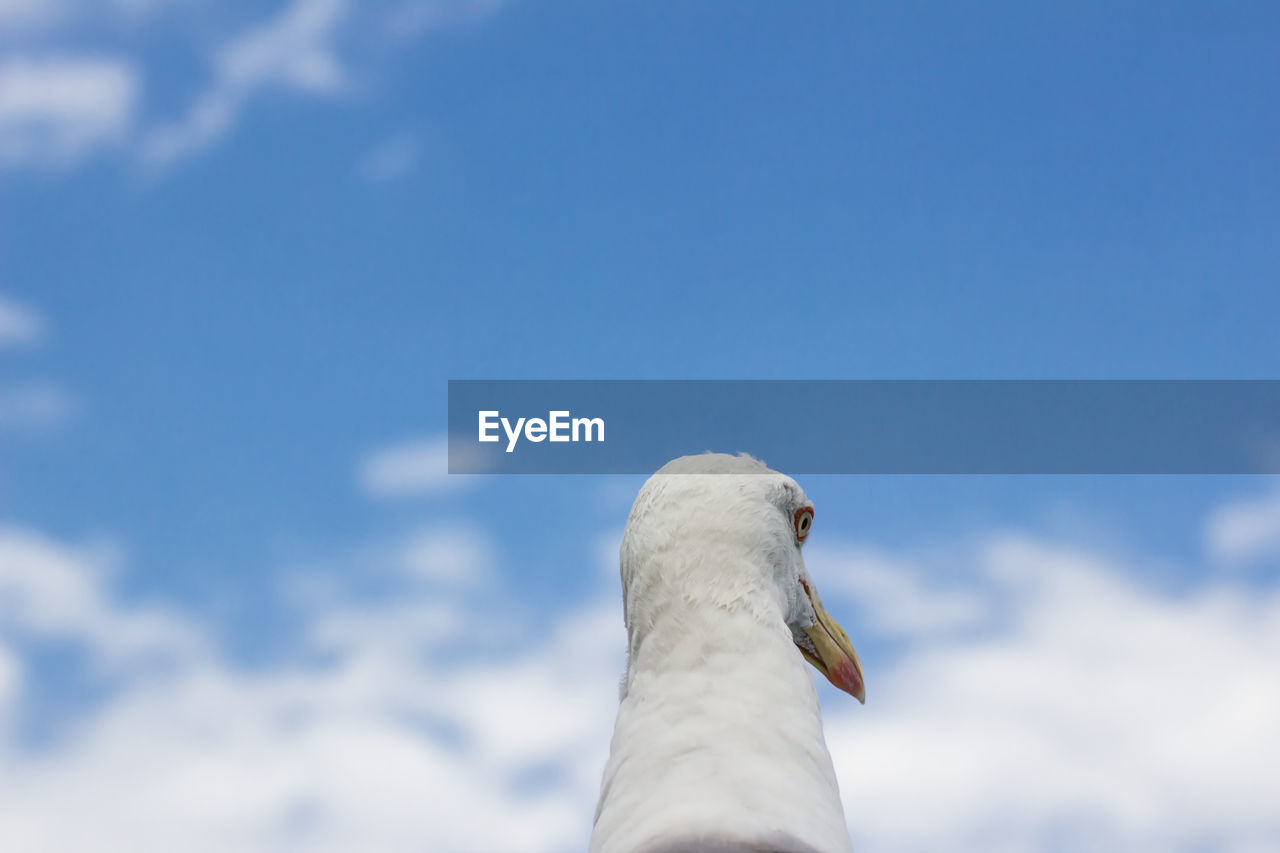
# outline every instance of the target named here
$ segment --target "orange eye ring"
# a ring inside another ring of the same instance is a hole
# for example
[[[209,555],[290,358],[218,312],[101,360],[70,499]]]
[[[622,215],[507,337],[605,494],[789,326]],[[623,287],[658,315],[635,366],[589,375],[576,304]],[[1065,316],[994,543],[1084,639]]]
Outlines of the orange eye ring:
[[[814,508],[807,506],[798,508],[794,513],[793,524],[798,541],[803,542],[811,530],[814,513]]]

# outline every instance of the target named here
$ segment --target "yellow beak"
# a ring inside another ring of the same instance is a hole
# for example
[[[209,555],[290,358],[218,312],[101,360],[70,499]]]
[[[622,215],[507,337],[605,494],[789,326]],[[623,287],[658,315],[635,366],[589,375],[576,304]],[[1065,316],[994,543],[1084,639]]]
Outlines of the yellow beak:
[[[816,617],[816,624],[803,628],[813,648],[796,643],[805,658],[837,688],[852,695],[861,703],[865,703],[865,683],[859,658],[846,632],[826,611],[816,591],[810,582],[802,580],[802,585],[810,601]]]

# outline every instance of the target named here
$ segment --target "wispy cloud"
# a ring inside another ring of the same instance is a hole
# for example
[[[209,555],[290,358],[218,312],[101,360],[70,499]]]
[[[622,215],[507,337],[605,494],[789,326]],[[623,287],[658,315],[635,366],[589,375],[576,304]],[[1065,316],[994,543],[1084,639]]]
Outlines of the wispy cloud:
[[[910,561],[878,549],[854,545],[819,545],[815,543],[807,548],[806,563],[824,578],[823,590],[845,597],[858,608],[859,624],[883,636],[918,637],[933,633],[966,629],[982,624],[989,618],[990,603],[970,588],[963,588],[954,583],[944,589],[927,581],[923,570]]]
[[[357,170],[361,177],[373,183],[383,183],[403,176],[413,171],[417,165],[420,155],[420,143],[410,134],[399,134],[381,142],[366,153],[359,163]]]
[[[46,0],[0,0],[0,27],[7,33],[22,33],[48,26],[60,18],[60,4],[51,3]]]
[[[150,71],[138,59],[85,53],[101,21],[116,22],[116,31],[129,32],[138,21],[158,26],[203,4],[174,3],[169,0],[114,0],[55,3],[39,0],[0,0],[0,41],[10,58],[0,64],[0,168],[66,169],[85,163],[93,153],[118,147],[149,169],[160,169],[209,148],[229,135],[255,99],[267,91],[328,98],[353,94],[352,73],[340,56],[337,43],[348,30],[374,36],[363,47],[390,48],[434,31],[481,21],[504,5],[494,0],[413,0],[396,4],[354,4],[346,0],[293,0],[264,21],[226,39],[212,55],[209,82],[176,117],[156,122],[140,118],[143,81]],[[412,171],[421,153],[416,140],[406,135],[392,138],[368,153],[358,169],[370,181],[385,181]]]
[[[488,581],[495,568],[496,558],[487,538],[464,524],[439,524],[413,534],[401,548],[400,561],[405,572],[412,577],[428,581],[446,583],[458,586],[474,586]]]
[[[55,385],[45,382],[29,382],[21,384],[0,386],[0,430],[40,430],[62,425],[74,414],[77,407],[75,399],[67,392]]]
[[[46,380],[7,380],[0,384],[0,432],[41,430],[62,425],[74,414],[77,407],[76,399],[61,387]],[[0,348],[37,345],[47,338],[47,327],[42,317],[33,310],[0,295]]]
[[[154,166],[163,166],[211,145],[229,131],[251,98],[269,87],[315,95],[333,95],[343,91],[348,76],[333,51],[334,33],[347,12],[345,0],[296,0],[272,19],[230,40],[219,51],[214,62],[214,78],[208,89],[198,97],[182,119],[150,131],[143,142],[143,160]]]
[[[507,0],[452,0],[448,3],[437,0],[409,0],[389,9],[385,20],[388,33],[398,39],[413,39],[429,31],[472,24],[485,19],[494,14],[505,4]]]
[[[151,16],[158,11],[188,5],[198,5],[185,0],[0,0],[0,40],[22,39],[60,29],[68,28],[85,21],[117,20],[132,23]]]
[[[1207,549],[1216,560],[1226,563],[1242,563],[1268,556],[1280,556],[1280,487],[1269,493],[1254,499],[1231,504],[1220,509],[1212,515],[1206,528]]]
[[[140,85],[139,76],[131,62],[116,58],[92,58],[65,56],[51,56],[39,58],[23,57],[7,59],[0,66],[0,168],[32,167],[63,168],[79,164],[97,151],[123,143],[134,123]]]
[[[36,344],[44,338],[46,330],[43,320],[36,312],[25,306],[18,304],[0,293],[0,347]]]
[[[469,476],[448,474],[449,460],[447,437],[434,437],[407,440],[372,452],[360,462],[356,477],[363,492],[374,498],[402,498],[434,494],[459,487],[471,481]]]

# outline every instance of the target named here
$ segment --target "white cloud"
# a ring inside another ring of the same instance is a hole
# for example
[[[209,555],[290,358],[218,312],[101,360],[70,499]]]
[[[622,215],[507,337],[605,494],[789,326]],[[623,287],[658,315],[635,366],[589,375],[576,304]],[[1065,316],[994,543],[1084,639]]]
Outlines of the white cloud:
[[[336,602],[314,613],[299,657],[312,648],[330,655],[323,663],[281,662],[265,668],[238,668],[211,651],[158,678],[135,681],[86,714],[65,740],[35,749],[0,740],[0,834],[13,849],[129,851],[414,850],[543,853],[582,848],[607,745],[623,643],[615,610],[589,607],[557,618],[551,629],[528,633],[501,655],[467,659],[466,652],[498,616],[492,602],[471,613],[461,603],[414,598],[409,590],[378,603]],[[22,622],[31,630],[127,621],[127,612],[112,604],[104,618],[97,606],[111,600],[90,591],[93,564],[41,539],[34,553],[12,552],[3,556],[22,565],[26,585],[55,563],[55,578],[24,595],[51,613]],[[382,629],[409,606],[418,620],[436,625],[390,641]],[[555,783],[541,789],[523,790],[529,774],[548,773]],[[334,633],[344,619],[362,614],[370,619],[357,630]],[[89,643],[114,642],[95,627],[78,633]],[[462,643],[462,656],[438,654]]]
[[[409,0],[390,10],[386,20],[386,28],[389,34],[395,38],[406,40],[416,38],[430,31],[472,24],[485,19],[495,13],[505,4],[504,0],[414,0]]]
[[[346,12],[346,3],[341,0],[295,0],[292,4],[273,19],[231,41],[221,50],[217,61],[218,75],[226,84],[251,89],[268,84],[274,84],[303,91],[325,93],[333,92],[343,85],[345,75],[331,51],[330,43],[335,29]]]
[[[373,183],[382,183],[401,177],[413,171],[417,165],[420,154],[420,146],[416,139],[407,134],[400,134],[384,141],[375,146],[361,159],[357,170],[361,177]]]
[[[13,717],[22,693],[24,674],[18,657],[0,640],[0,744],[7,742],[12,736]]]
[[[38,430],[61,425],[73,415],[77,404],[72,396],[58,386],[42,381],[26,381],[0,385],[0,430]],[[43,319],[32,310],[9,299],[0,294],[0,347],[35,345],[43,341],[47,333]]]
[[[31,345],[39,342],[45,337],[45,326],[43,320],[34,312],[0,294],[0,347],[20,345]]]
[[[194,653],[202,642],[169,613],[155,609],[118,607],[107,590],[112,560],[99,551],[72,548],[35,533],[12,527],[0,527],[0,623],[7,632],[82,642],[106,664],[125,664],[141,659]]]
[[[85,45],[107,33],[130,34],[141,24],[175,19],[207,4],[175,0],[0,0],[0,41],[14,57],[0,65],[0,168],[68,168],[84,163],[94,152],[125,145],[143,166],[156,171],[210,147],[230,133],[255,98],[268,91],[328,97],[352,93],[352,74],[336,52],[335,42],[348,31],[365,35],[364,48],[387,49],[433,31],[480,22],[504,5],[496,0],[418,0],[393,4],[353,4],[347,0],[292,0],[263,22],[225,41],[212,55],[210,81],[177,116],[140,125],[137,118],[142,72],[134,60],[84,55]],[[359,173],[372,182],[389,180],[412,171],[420,158],[420,145],[409,136],[384,141],[359,164]],[[21,55],[39,49],[37,58]]]
[[[448,473],[449,463],[448,442],[446,437],[407,440],[372,452],[359,464],[357,476],[360,487],[369,496],[380,498],[400,498],[433,494],[462,486],[472,481],[468,475],[452,475]]]
[[[413,534],[404,545],[400,557],[401,566],[411,577],[431,581],[437,581],[459,586],[474,586],[488,581],[494,569],[495,559],[492,547],[485,536],[463,524],[441,525]]]
[[[0,387],[0,430],[39,430],[58,426],[64,423],[75,413],[76,403],[73,397],[58,387],[47,383],[29,383],[15,386]]]
[[[1267,495],[1222,507],[1211,516],[1206,529],[1207,546],[1212,557],[1221,562],[1241,563],[1269,556],[1280,556],[1280,488]]]
[[[117,58],[95,58],[52,56],[40,58],[11,58],[0,64],[0,168],[28,167],[63,168],[78,164],[98,150],[120,144],[132,129],[139,90],[138,74],[131,63]]]
[[[919,637],[928,633],[961,629],[981,624],[988,616],[988,602],[971,590],[952,588],[938,589],[926,583],[921,569],[909,562],[882,551],[863,546],[821,546],[816,544],[806,547],[806,564],[814,574],[822,579],[820,588],[824,595],[839,594],[849,599],[858,609],[860,625],[880,635]]]
[[[60,12],[59,5],[45,0],[0,0],[0,27],[4,33],[25,32],[45,27],[58,19]]]
[[[136,851],[414,850],[543,853],[583,849],[610,734],[624,645],[617,593],[550,615],[505,597],[496,583],[480,599],[461,589],[411,583],[374,600],[339,594],[312,603],[292,654],[253,667],[231,664],[210,641],[162,678],[134,679],[96,706],[82,709],[74,727],[39,749],[0,738],[0,833],[14,849]],[[869,577],[904,568],[915,579],[906,585],[860,580],[827,599],[856,637],[890,637],[903,648],[889,659],[864,645],[870,697],[865,708],[824,690],[829,737],[859,853],[912,851],[1272,849],[1280,836],[1273,800],[1280,757],[1280,685],[1273,673],[1280,651],[1280,589],[1215,582],[1178,596],[1139,584],[1104,557],[1017,536],[996,535],[950,556],[977,568],[945,593],[944,602],[972,596],[982,607],[939,610],[922,568],[894,554],[856,549],[848,561]],[[0,583],[24,602],[18,628],[74,636],[89,646],[118,647],[136,613],[115,601],[91,556],[26,531],[0,536],[0,566],[25,565]],[[0,644],[0,720],[39,672]],[[911,617],[863,624],[842,615],[842,595],[865,595],[878,607],[905,605]],[[815,578],[825,591],[842,585],[813,558]],[[584,564],[605,547],[584,539]],[[10,611],[0,611],[0,633],[14,630]],[[167,642],[158,630],[130,648]],[[184,621],[166,610],[162,622]]]
[[[190,0],[0,0],[0,39],[28,38],[34,35],[42,35],[89,20],[114,20],[133,23],[162,9],[192,5]]]
[[[521,621],[514,612],[506,622],[501,616],[506,606],[496,570],[498,547],[487,533],[467,522],[438,522],[382,543],[359,549],[332,562],[291,572],[282,589],[292,604],[309,614],[307,635],[312,646],[323,651],[381,650],[410,655],[460,636],[474,616],[465,605],[486,596],[491,608],[483,620],[485,631],[469,633],[468,648],[473,653],[499,651],[519,636]],[[360,577],[373,587],[397,590],[389,600],[371,600],[350,593],[349,578]]]
[[[1280,823],[1272,807],[1280,758],[1280,683],[1272,672],[1280,653],[1280,591],[1214,586],[1180,598],[1129,582],[1123,570],[1093,555],[1059,549],[1027,539],[995,537],[983,548],[984,592],[1002,603],[1004,616],[992,616],[980,634],[966,638],[925,638],[891,666],[868,665],[868,700],[866,708],[828,707],[828,739],[836,760],[850,824],[861,851],[1089,849],[1137,851],[1261,849],[1280,840]]]
[[[216,56],[213,83],[198,97],[184,118],[151,131],[143,142],[143,160],[154,166],[162,166],[207,147],[228,132],[251,97],[270,87],[310,94],[331,95],[344,91],[347,75],[333,52],[332,41],[348,7],[344,0],[296,0],[277,16],[226,43]]]

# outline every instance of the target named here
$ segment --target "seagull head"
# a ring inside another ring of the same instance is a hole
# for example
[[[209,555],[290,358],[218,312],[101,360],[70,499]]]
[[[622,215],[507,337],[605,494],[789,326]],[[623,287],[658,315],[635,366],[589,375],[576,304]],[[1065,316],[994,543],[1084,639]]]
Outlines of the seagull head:
[[[675,602],[688,606],[750,611],[764,623],[776,625],[780,616],[801,656],[840,689],[865,702],[865,687],[860,660],[845,630],[827,613],[803,559],[802,549],[813,527],[814,506],[794,479],[773,470],[749,456],[709,453],[673,459],[644,484],[632,509],[622,543],[622,578],[628,627],[633,636],[658,617],[657,609]]]

